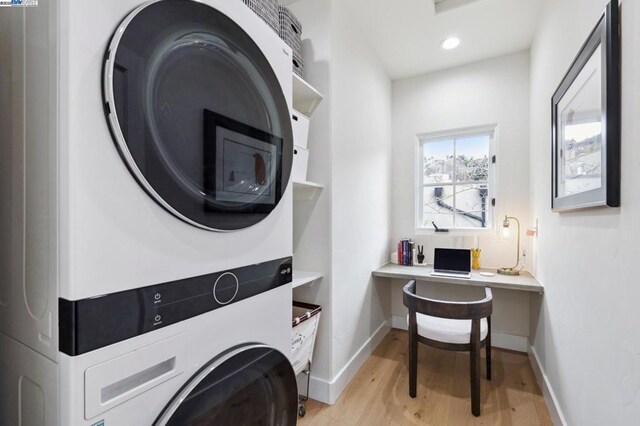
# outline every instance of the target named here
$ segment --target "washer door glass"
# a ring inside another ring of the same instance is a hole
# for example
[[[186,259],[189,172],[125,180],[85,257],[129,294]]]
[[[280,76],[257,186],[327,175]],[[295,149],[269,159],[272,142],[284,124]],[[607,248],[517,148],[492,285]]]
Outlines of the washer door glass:
[[[105,68],[105,91],[108,119],[116,143],[131,172],[146,191],[163,207],[186,222],[210,230],[234,230],[246,228],[265,218],[276,206],[282,197],[290,176],[293,153],[293,140],[289,109],[279,81],[266,57],[246,32],[226,15],[203,3],[184,0],[165,0],[144,5],[130,14],[116,31],[109,50]]]
[[[209,425],[295,425],[297,418],[297,389],[295,375],[291,365],[285,356],[276,350],[262,345],[253,345],[233,350],[207,365],[187,383],[162,412],[155,424],[160,426]]]

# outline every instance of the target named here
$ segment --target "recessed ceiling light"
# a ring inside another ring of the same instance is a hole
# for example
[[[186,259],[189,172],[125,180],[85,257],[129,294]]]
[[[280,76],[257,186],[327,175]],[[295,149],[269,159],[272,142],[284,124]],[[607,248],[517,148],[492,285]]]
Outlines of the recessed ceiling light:
[[[460,45],[461,41],[458,37],[453,36],[446,39],[441,43],[441,47],[446,50],[451,50],[456,48]]]

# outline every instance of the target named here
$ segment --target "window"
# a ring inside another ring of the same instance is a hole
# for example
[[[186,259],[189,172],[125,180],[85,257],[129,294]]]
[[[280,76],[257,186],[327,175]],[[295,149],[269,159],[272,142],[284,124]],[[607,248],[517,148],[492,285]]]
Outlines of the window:
[[[494,134],[494,128],[473,129],[436,135],[427,135],[419,137],[418,185],[418,200],[417,225],[418,229],[434,229],[432,222],[439,228],[456,229],[491,229],[491,210],[493,189],[492,150]]]

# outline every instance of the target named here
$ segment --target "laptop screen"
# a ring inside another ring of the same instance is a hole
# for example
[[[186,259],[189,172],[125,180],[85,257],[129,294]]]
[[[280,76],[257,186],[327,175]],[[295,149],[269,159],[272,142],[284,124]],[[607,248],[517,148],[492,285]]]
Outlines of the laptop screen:
[[[454,271],[464,273],[469,273],[471,270],[471,252],[467,249],[452,249],[436,248],[434,258],[434,270]]]

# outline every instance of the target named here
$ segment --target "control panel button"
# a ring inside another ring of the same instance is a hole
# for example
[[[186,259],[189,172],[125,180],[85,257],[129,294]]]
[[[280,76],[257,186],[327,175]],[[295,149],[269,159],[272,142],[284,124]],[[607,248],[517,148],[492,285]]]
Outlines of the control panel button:
[[[285,267],[287,268],[282,268],[282,271],[281,269],[280,273],[282,276],[290,275],[292,272],[292,268],[290,267]]]
[[[156,323],[161,321],[162,319],[161,315],[156,315],[154,318],[154,320]]]
[[[213,295],[216,302],[222,305],[225,305],[233,301],[238,293],[239,285],[238,279],[235,274],[229,272],[225,272],[216,279],[213,289]]]

